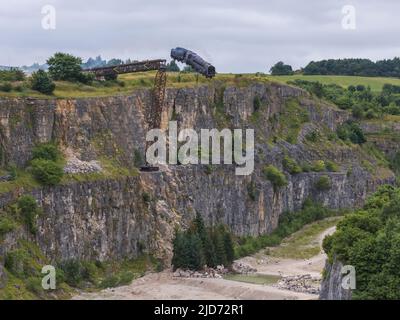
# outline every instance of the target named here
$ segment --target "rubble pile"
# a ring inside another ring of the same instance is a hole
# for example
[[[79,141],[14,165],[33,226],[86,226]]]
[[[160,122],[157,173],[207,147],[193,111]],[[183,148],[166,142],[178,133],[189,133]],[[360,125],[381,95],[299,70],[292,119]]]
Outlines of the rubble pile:
[[[321,279],[318,277],[313,277],[307,273],[306,275],[302,275],[292,276],[283,277],[276,285],[279,289],[282,289],[311,294],[319,294],[320,290],[320,285]]]
[[[237,273],[244,274],[249,274],[257,272],[257,269],[254,268],[249,265],[245,264],[241,262],[234,262],[232,266],[232,270]]]
[[[66,166],[64,168],[64,172],[68,174],[87,173],[99,172],[103,170],[102,169],[98,161],[93,160],[91,161],[84,161],[80,160],[76,157],[68,159]]]
[[[179,268],[173,273],[173,277],[190,278],[223,278],[223,275],[229,272],[229,270],[222,265],[220,265],[215,268],[216,269],[212,268],[206,267],[201,271],[185,270]]]

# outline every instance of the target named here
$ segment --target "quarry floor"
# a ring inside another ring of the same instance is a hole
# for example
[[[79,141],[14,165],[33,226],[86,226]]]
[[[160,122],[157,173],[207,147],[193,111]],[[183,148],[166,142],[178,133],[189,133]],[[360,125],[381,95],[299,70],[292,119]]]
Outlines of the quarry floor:
[[[209,300],[226,299],[289,300],[301,300],[318,299],[318,295],[303,293],[280,289],[272,285],[264,285],[248,283],[222,279],[208,278],[174,278],[170,269],[159,273],[150,273],[141,278],[135,280],[129,285],[116,288],[110,288],[94,293],[82,293],[72,298],[75,300],[133,300],[137,299],[152,300],[174,299],[172,300],[189,299]],[[318,254],[309,259],[285,259],[273,257],[264,254],[260,252],[252,256],[242,258],[238,260],[257,269],[257,274],[268,275],[272,275],[289,276],[309,274],[313,276],[320,276],[325,264],[326,256],[322,249]],[[313,241],[318,242],[321,247],[323,238],[327,235],[331,234],[335,231],[335,227],[329,227],[317,236]]]

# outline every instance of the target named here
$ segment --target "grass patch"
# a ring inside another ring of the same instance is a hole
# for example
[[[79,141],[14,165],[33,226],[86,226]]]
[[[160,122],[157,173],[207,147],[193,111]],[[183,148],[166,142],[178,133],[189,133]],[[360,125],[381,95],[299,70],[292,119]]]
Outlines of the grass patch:
[[[331,217],[326,219],[309,224],[304,227],[292,235],[284,239],[279,247],[271,248],[268,253],[272,256],[281,258],[302,259],[308,259],[316,255],[320,252],[320,243],[318,237],[323,231],[327,229],[336,225],[343,217]]]
[[[41,280],[44,275],[41,272],[42,267],[50,263],[42,253],[37,245],[31,242],[24,240],[18,240],[18,247],[8,252],[5,257],[5,271],[7,275],[7,282],[4,288],[0,289],[0,300],[16,300],[57,299],[66,299],[70,297],[74,291],[70,286],[57,279],[57,289],[48,291],[41,288]]]
[[[156,271],[161,271],[161,263],[156,259],[151,256],[145,254],[135,259],[130,259],[119,261],[110,261],[104,262],[71,260],[54,264],[56,268],[56,290],[44,290],[41,286],[41,282],[43,275],[40,271],[44,265],[51,264],[40,250],[36,244],[23,240],[19,240],[17,248],[8,252],[5,258],[5,271],[8,279],[5,287],[0,290],[0,300],[68,299],[76,292],[76,288],[84,289],[90,291],[96,291],[105,288],[129,284],[133,280],[144,275],[146,271],[150,269]]]
[[[387,83],[395,85],[400,85],[400,79],[395,78],[381,77],[366,77],[352,76],[314,75],[293,75],[291,76],[266,76],[267,79],[280,82],[285,83],[296,80],[317,81],[323,84],[336,84],[344,88],[346,88],[352,85],[363,85],[366,87],[371,87],[371,91],[378,92],[382,91],[383,85]]]
[[[18,188],[24,188],[25,191],[28,191],[40,186],[40,184],[33,178],[32,174],[26,171],[21,169],[17,169],[16,172],[16,179],[11,181],[8,181],[0,182],[0,193],[6,193],[14,190]]]
[[[280,112],[278,122],[279,126],[277,135],[289,143],[293,144],[297,143],[298,135],[300,131],[303,124],[309,121],[309,116],[307,111],[301,107],[298,100],[294,98],[287,100],[285,106],[284,110]]]
[[[261,82],[268,83],[272,81],[275,82],[285,83],[298,79],[312,81],[318,81],[323,84],[336,84],[346,88],[350,85],[359,85],[370,86],[373,92],[380,92],[385,83],[396,85],[400,85],[400,79],[380,77],[335,76],[303,75],[281,76],[273,76],[262,74],[217,74],[215,78],[210,79],[191,73],[168,73],[167,82],[167,87],[174,88],[180,88],[191,87],[201,85],[210,85],[223,82],[228,85],[234,85],[238,87],[242,87],[248,85],[253,82]],[[8,92],[0,92],[0,97],[33,97],[49,99],[50,98],[67,98],[90,97],[109,96],[121,94],[130,94],[133,89],[148,88],[152,88],[156,71],[154,72],[148,72],[124,74],[118,76],[118,81],[110,81],[106,83],[95,83],[89,86],[79,83],[75,83],[63,81],[55,81],[56,89],[51,96],[45,95],[31,89],[22,81],[18,81],[12,82],[12,89]]]
[[[338,216],[340,212],[333,211],[322,206],[314,203],[310,200],[306,200],[301,211],[281,213],[278,226],[272,233],[263,235],[256,237],[249,236],[236,239],[235,252],[235,259],[253,254],[264,248],[269,247],[277,246],[288,236],[298,231],[306,225],[316,221],[319,221],[328,217]]]
[[[99,160],[101,168],[104,169],[100,172],[85,173],[69,174],[64,174],[61,184],[67,184],[73,182],[98,181],[96,180],[112,179],[124,177],[132,177],[136,176],[140,173],[137,168],[129,168],[122,166],[114,159],[106,157],[101,157]]]
[[[61,263],[60,267],[63,272],[64,278],[66,283],[71,286],[92,291],[96,291],[96,290],[130,284],[131,281],[144,275],[147,270],[152,270],[157,271],[161,269],[161,265],[159,261],[151,256],[146,254],[144,254],[135,259],[127,259],[120,261],[105,261],[107,262],[91,261],[69,260]]]

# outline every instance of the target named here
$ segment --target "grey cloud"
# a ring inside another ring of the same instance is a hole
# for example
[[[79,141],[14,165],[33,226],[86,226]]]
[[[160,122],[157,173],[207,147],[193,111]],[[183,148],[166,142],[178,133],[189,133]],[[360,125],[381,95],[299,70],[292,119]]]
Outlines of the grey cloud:
[[[214,63],[220,72],[244,72],[267,71],[272,64],[280,59],[297,67],[303,66],[312,59],[344,57],[363,57],[375,59],[398,57],[400,21],[397,17],[400,7],[400,2],[393,0],[384,1],[372,0],[351,0],[357,11],[357,30],[348,31],[341,29],[342,7],[350,2],[346,0],[309,0],[305,1],[285,0],[217,0],[176,0],[118,1],[100,0],[96,1],[58,0],[33,1],[16,0],[12,3],[0,0],[0,31],[4,36],[0,44],[0,65],[19,65],[45,61],[47,57],[57,51],[67,51],[86,58],[100,54],[105,58],[117,57],[138,59],[169,58],[170,47],[185,46],[198,52]],[[57,11],[57,30],[47,32],[41,28],[41,7],[46,4],[54,5]]]

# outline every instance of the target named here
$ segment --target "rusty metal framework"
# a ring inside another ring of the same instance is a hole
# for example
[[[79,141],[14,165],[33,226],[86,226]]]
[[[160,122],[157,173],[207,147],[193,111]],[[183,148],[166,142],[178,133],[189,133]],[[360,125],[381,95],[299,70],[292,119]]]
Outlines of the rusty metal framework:
[[[142,72],[157,70],[157,72],[154,80],[153,101],[150,112],[147,113],[146,120],[150,129],[160,128],[161,124],[162,113],[164,108],[164,104],[167,78],[166,67],[166,60],[159,59],[157,60],[149,60],[114,66],[104,67],[89,69],[85,69],[82,71],[96,74],[95,75],[96,79],[101,80],[105,79],[110,76],[116,78],[118,74]],[[153,167],[146,164],[146,166],[142,167],[141,171],[151,172],[158,171],[158,167]],[[150,144],[146,143],[146,151]]]
[[[161,124],[161,117],[164,105],[167,78],[166,69],[162,68],[157,71],[154,82],[154,98],[153,109],[151,113],[160,116],[152,117],[153,123],[149,122],[151,128],[160,128]]]
[[[84,69],[83,71],[95,74],[97,79],[103,79],[110,75],[118,76],[118,74],[142,72],[157,70],[154,82],[153,103],[151,107],[151,111],[147,114],[146,119],[150,129],[155,128],[159,128],[161,123],[161,117],[164,103],[167,77],[166,72],[166,60],[160,59],[155,60],[149,60],[118,65],[88,69]]]
[[[123,64],[114,66],[101,67],[97,68],[85,69],[82,71],[87,72],[94,73],[97,79],[101,79],[109,75],[115,75],[127,73],[144,72],[148,71],[159,70],[165,68],[166,60],[160,59],[155,60],[150,60],[135,62],[127,64]]]

